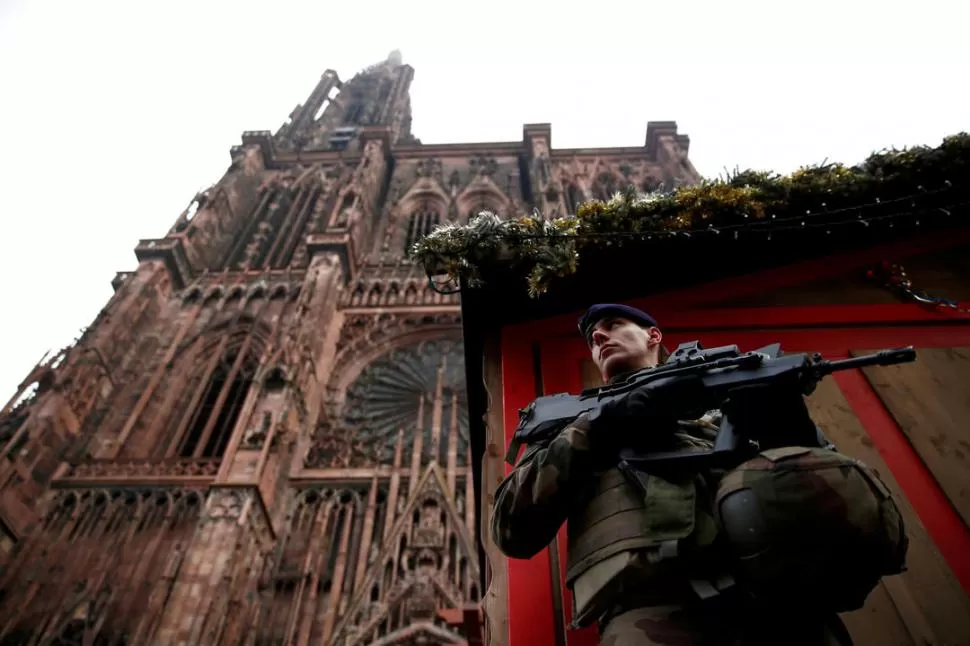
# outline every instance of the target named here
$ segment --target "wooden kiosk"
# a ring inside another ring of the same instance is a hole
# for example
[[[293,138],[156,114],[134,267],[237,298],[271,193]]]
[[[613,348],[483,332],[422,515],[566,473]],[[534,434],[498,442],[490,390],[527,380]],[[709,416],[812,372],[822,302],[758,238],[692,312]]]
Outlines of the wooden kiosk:
[[[897,185],[892,205],[870,193],[838,213],[821,199],[804,223],[773,227],[764,213],[759,226],[714,226],[645,237],[625,243],[582,247],[577,272],[550,280],[548,291],[536,297],[528,295],[524,276],[530,262],[505,253],[477,263],[475,284],[462,277],[462,301],[474,465],[479,468],[477,495],[483,568],[485,643],[494,646],[591,646],[599,642],[596,629],[570,630],[571,598],[563,583],[566,545],[564,528],[549,547],[531,560],[506,559],[491,543],[487,528],[493,491],[510,468],[503,460],[519,410],[537,395],[579,390],[599,382],[575,323],[581,312],[592,302],[627,302],[657,317],[669,348],[696,338],[707,347],[735,343],[744,351],[778,341],[786,351],[817,351],[832,359],[892,346],[914,345],[919,353],[917,363],[842,372],[825,380],[808,402],[816,420],[841,451],[864,460],[881,473],[898,498],[911,538],[907,573],[884,580],[861,610],[843,616],[858,645],[970,644],[970,320],[970,227],[968,163],[953,171],[963,181],[923,175],[922,181],[945,187],[936,193],[914,182],[911,198]]]

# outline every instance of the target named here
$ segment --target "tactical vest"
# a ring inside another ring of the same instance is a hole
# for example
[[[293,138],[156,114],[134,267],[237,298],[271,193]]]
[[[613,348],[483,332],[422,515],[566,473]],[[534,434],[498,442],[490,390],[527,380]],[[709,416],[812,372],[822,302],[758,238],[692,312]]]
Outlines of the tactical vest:
[[[711,505],[711,492],[702,474],[689,473],[654,475],[625,473],[616,467],[595,475],[594,486],[569,516],[567,525],[568,547],[566,582],[573,592],[574,624],[580,626],[591,625],[618,599],[645,592],[658,595],[655,604],[678,603],[676,583],[686,584],[693,567],[706,560],[717,535],[717,530]],[[711,443],[679,433],[682,447],[710,448]],[[630,479],[637,478],[639,487]]]
[[[574,626],[592,625],[619,602],[625,605],[669,605],[715,594],[738,575],[738,583],[768,606],[822,602],[817,609],[840,613],[860,608],[881,578],[904,571],[909,542],[902,518],[889,491],[876,472],[856,459],[824,448],[789,447],[767,450],[724,473],[643,474],[612,468],[596,475],[593,486],[568,518],[567,585],[572,588]],[[704,446],[695,437],[689,444]]]

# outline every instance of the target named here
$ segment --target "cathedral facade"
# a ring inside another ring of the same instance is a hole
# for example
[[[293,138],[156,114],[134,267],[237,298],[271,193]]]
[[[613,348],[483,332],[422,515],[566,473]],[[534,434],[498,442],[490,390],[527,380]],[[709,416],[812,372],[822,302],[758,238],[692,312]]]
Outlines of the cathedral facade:
[[[481,519],[476,519],[458,295],[437,289],[407,257],[406,248],[439,225],[465,222],[483,209],[505,217],[535,212],[546,218],[571,212],[578,203],[632,186],[645,191],[700,179],[687,157],[688,140],[672,122],[650,122],[642,147],[555,150],[549,124],[525,125],[521,142],[424,145],[412,134],[409,90],[414,71],[394,53],[344,82],[330,69],[278,132],[245,132],[222,179],[192,199],[165,237],[136,244],[137,269],[116,275],[112,298],[74,344],[38,362],[0,414],[0,644],[131,645],[139,644],[272,645],[464,644],[475,639],[461,627],[461,611],[479,603],[484,576],[478,556]]]

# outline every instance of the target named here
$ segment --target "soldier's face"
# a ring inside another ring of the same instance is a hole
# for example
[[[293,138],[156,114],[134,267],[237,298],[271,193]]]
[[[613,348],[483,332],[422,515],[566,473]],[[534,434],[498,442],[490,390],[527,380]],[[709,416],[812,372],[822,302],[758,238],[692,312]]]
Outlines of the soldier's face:
[[[660,330],[655,327],[645,328],[624,318],[616,317],[608,317],[596,323],[590,334],[589,343],[593,360],[605,381],[626,372],[656,365],[662,336]]]

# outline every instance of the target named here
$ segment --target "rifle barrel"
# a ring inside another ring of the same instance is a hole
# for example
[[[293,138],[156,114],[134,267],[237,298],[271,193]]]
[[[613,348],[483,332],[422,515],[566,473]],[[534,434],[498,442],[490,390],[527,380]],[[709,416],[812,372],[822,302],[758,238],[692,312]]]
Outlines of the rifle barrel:
[[[892,365],[916,361],[916,352],[912,346],[905,347],[888,349],[874,353],[846,359],[827,361],[824,366],[824,372],[828,374],[837,371],[858,368],[873,365]]]

